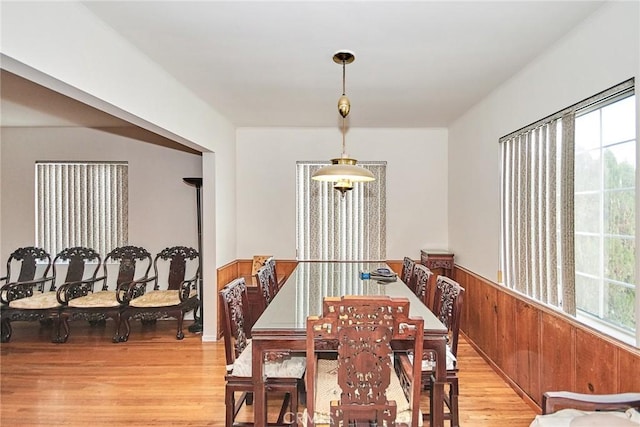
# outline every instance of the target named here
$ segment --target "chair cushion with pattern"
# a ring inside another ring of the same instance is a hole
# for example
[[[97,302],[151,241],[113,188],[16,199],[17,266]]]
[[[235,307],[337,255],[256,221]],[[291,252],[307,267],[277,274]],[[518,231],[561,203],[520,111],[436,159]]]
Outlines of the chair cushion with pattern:
[[[56,297],[57,291],[52,291],[50,292],[39,293],[29,297],[23,298],[11,301],[8,305],[13,308],[24,309],[46,309],[55,308],[61,306]]]
[[[531,424],[530,427],[602,427],[636,427],[640,426],[640,412],[634,409],[629,409],[625,412],[607,411],[594,412],[571,409],[563,409],[554,413],[545,415],[538,415]]]
[[[317,362],[317,377],[315,399],[316,404],[315,411],[316,413],[314,419],[317,424],[329,424],[330,420],[330,402],[340,400],[341,390],[338,384],[337,378],[338,364],[337,360],[319,359]],[[396,422],[410,424],[411,420],[411,414],[410,405],[404,393],[399,380],[392,369],[390,378],[390,382],[387,392],[387,400],[396,402],[397,411]],[[419,420],[419,425],[422,425],[422,416],[420,413]]]
[[[270,378],[302,378],[306,369],[306,358],[293,356],[280,361],[270,361],[265,363],[264,368],[264,374]],[[231,368],[232,375],[240,377],[252,377],[252,347],[250,339],[249,344],[236,360]]]
[[[457,363],[457,358],[453,354],[447,344],[446,353],[446,360],[447,358],[446,367],[447,370],[455,370]],[[434,371],[436,362],[431,360],[422,360],[422,371]],[[408,357],[413,364],[413,354],[409,354]]]
[[[85,296],[73,299],[68,302],[68,307],[81,308],[110,307],[117,307],[120,305],[117,299],[115,291],[101,291],[97,292],[91,293]]]
[[[158,290],[156,291],[150,291],[139,297],[132,299],[129,303],[130,306],[135,307],[165,307],[177,305],[181,303],[178,290]],[[197,291],[192,290],[190,297],[197,296]]]

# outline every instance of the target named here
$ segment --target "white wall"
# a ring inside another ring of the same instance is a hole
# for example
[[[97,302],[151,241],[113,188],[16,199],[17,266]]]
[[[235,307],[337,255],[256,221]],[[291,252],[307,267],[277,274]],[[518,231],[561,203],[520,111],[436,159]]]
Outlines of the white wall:
[[[606,4],[551,48],[456,121],[449,129],[449,238],[451,249],[455,252],[457,263],[489,279],[496,280],[499,261],[500,212],[499,207],[499,137],[509,133],[616,84],[635,76],[637,89],[640,73],[639,2],[611,2]]]
[[[295,219],[295,165],[297,160],[316,161],[338,157],[341,152],[341,134],[337,128],[241,128],[237,130],[237,258],[250,258],[255,254],[272,254],[281,259],[296,259]],[[419,258],[421,247],[439,248],[447,246],[447,129],[407,129],[360,128],[349,130],[346,137],[347,153],[360,161],[387,160],[387,259],[400,259],[404,256]]]
[[[11,252],[19,247],[35,245],[35,180],[34,163],[39,160],[97,161],[127,161],[129,177],[129,244],[143,246],[154,255],[166,247],[177,245],[197,247],[195,188],[184,183],[182,177],[202,175],[201,156],[158,146],[88,128],[2,128],[0,150],[2,162],[0,191],[2,210],[0,259],[6,260]]]

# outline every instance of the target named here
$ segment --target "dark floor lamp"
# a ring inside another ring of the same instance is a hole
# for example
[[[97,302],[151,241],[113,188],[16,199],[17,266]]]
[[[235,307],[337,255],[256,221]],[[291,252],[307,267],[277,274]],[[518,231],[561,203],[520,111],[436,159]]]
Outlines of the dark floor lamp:
[[[200,260],[198,274],[198,287],[199,301],[198,314],[194,313],[194,323],[187,329],[193,333],[201,333],[203,330],[203,293],[202,270],[202,264],[203,260],[202,251],[202,237],[201,214],[201,194],[202,178],[183,178],[183,181],[188,184],[196,187],[197,220],[198,240],[198,252],[200,256]]]

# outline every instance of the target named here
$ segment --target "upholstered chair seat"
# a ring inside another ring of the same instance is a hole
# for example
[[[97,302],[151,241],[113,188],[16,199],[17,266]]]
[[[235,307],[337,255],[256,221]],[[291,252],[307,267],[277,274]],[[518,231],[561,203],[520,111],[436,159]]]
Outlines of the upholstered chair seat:
[[[536,416],[530,427],[589,427],[593,426],[604,427],[636,427],[640,426],[640,413],[636,409],[630,408],[624,412],[620,411],[598,411],[598,412],[573,409],[563,409],[551,414],[541,415]]]
[[[318,359],[317,364],[316,399],[317,405],[315,408],[315,425],[330,424],[330,401],[339,401],[342,391],[338,383],[338,360]],[[386,394],[388,401],[395,401],[397,410],[396,417],[396,423],[410,425],[411,423],[411,409],[409,403],[398,378],[396,375],[390,375],[390,383]],[[419,415],[418,425],[422,425],[422,414]],[[305,416],[305,420],[309,417]]]
[[[36,294],[32,296],[11,301],[8,307],[19,309],[27,309],[31,310],[46,309],[50,309],[62,306],[57,299],[57,291],[50,291]]]
[[[302,379],[306,369],[306,357],[293,356],[279,360],[266,362],[263,369],[267,378],[295,378]],[[231,366],[226,367],[234,377],[252,377],[252,347],[251,340],[248,340],[248,345]]]
[[[79,297],[71,300],[67,303],[69,307],[84,308],[107,307],[118,307],[120,304],[117,299],[115,291],[97,291],[89,294],[83,297]]]
[[[456,369],[457,362],[457,358],[453,354],[449,345],[447,345],[446,352],[446,368],[448,371],[452,371]],[[422,372],[429,371],[435,371],[436,362],[434,360],[422,359]],[[409,358],[411,365],[413,362],[413,354],[408,354],[407,357]]]
[[[155,290],[146,293],[139,297],[133,299],[129,302],[129,306],[142,308],[147,307],[165,307],[177,305],[181,303],[179,294],[180,290]],[[189,298],[196,297],[197,295],[197,290],[192,290]]]

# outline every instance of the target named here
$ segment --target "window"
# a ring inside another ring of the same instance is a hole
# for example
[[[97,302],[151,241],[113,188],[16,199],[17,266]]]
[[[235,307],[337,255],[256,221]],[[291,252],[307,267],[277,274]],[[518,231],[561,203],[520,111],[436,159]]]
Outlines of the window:
[[[575,129],[575,229],[576,267],[576,300],[579,313],[604,322],[613,327],[633,333],[635,326],[635,202],[636,198],[635,177],[636,171],[635,96],[631,93],[624,93],[619,97],[577,112]]]
[[[634,342],[637,333],[636,320],[637,295],[635,283],[636,189],[636,137],[634,81],[630,80],[500,139],[501,147],[501,263],[505,285],[547,304],[554,306],[603,331],[628,342]]]
[[[128,240],[128,203],[127,199],[128,187],[128,165],[124,163],[58,162],[36,162],[36,245],[45,249],[53,256],[66,247],[83,246],[89,247],[104,255],[116,247],[126,245]]]
[[[297,162],[296,187],[297,218],[296,222],[297,248],[297,260],[382,260],[386,259],[386,162],[362,162],[357,164],[373,172],[376,180],[368,183],[354,183],[354,188],[343,196],[332,187],[332,183],[315,181],[310,178],[314,172],[327,164],[320,162]]]

